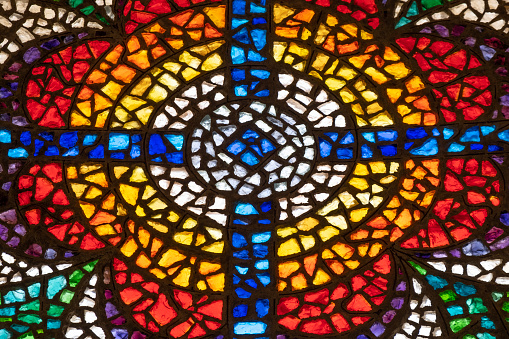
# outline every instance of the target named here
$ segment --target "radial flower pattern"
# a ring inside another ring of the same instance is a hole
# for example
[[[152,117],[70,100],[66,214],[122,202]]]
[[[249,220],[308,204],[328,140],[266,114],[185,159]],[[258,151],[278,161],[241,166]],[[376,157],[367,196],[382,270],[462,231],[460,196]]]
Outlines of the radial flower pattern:
[[[508,24],[507,4],[501,0],[212,0],[1,0],[0,7],[2,81],[0,127],[0,240],[0,338],[215,338],[277,339],[331,337],[366,339],[450,337],[468,339],[507,338],[509,331],[509,245],[506,185],[509,139]]]

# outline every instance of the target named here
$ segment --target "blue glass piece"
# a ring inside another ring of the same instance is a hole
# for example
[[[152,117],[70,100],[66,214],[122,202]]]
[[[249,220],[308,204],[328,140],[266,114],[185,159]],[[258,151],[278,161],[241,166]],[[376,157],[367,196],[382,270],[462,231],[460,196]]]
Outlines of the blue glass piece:
[[[269,231],[260,233],[255,233],[252,235],[252,239],[251,241],[256,244],[259,243],[264,243],[268,241],[271,237],[271,232]]]
[[[457,143],[456,142],[452,142],[448,149],[448,152],[460,152],[464,150],[465,148],[465,146]]]
[[[11,332],[10,332],[5,329],[0,329],[0,338],[11,339],[12,339],[12,335]],[[27,331],[29,328],[30,327],[27,327]],[[23,332],[25,332],[24,330]]]
[[[238,335],[259,334],[264,334],[266,330],[267,326],[265,323],[261,322],[238,322],[234,324],[234,333]]]
[[[0,143],[11,143],[11,132],[7,130],[3,129],[1,130],[0,131]]]
[[[232,18],[231,25],[231,29],[233,30],[244,24],[249,22],[250,21],[246,19]]]
[[[124,339],[128,338],[129,334],[128,330],[126,329],[118,328],[114,328],[111,330],[112,336],[113,334],[114,339]]]
[[[150,161],[157,162],[162,162],[162,158],[161,157],[157,157],[155,158],[154,158]]]
[[[89,146],[94,144],[97,138],[97,135],[91,134],[84,136],[83,145],[85,146]]]
[[[485,316],[484,315],[481,319],[481,327],[483,327],[485,329],[496,329],[496,327],[493,321],[487,317]]]
[[[448,307],[447,308],[448,313],[452,316],[460,315],[463,314],[463,310],[461,306],[457,305],[453,305]]]
[[[23,333],[29,330],[30,328],[30,327],[22,325],[16,324],[12,324],[11,327],[14,330],[20,333]],[[19,339],[19,337],[17,338]]]
[[[49,319],[47,321],[47,328],[48,330],[52,329],[56,329],[60,328],[61,324],[61,320]]]
[[[251,82],[251,83],[249,87],[250,90],[254,90],[259,83],[259,81],[255,81]]]
[[[240,15],[245,15],[245,8],[246,4],[245,0],[234,0],[232,4],[232,8],[233,14]]]
[[[268,246],[258,244],[253,246],[253,253],[254,257],[259,258],[263,258],[267,256],[268,254]]]
[[[133,159],[137,158],[141,156],[141,149],[140,145],[133,145],[131,148],[130,155],[132,159]]]
[[[257,62],[261,62],[266,60],[266,58],[261,56],[259,53],[254,51],[250,49],[248,52],[248,57],[246,58],[250,61]]]
[[[397,131],[391,130],[384,130],[386,131],[381,131],[377,132],[377,137],[379,141],[393,141],[397,140],[398,136],[398,135]]]
[[[438,143],[436,139],[435,138],[431,138],[427,140],[419,147],[411,150],[410,149],[410,153],[414,155],[422,155],[426,156],[435,155],[438,153]]]
[[[176,164],[180,164],[184,163],[183,154],[183,152],[173,152],[171,153],[167,153],[166,156],[168,162]]]
[[[262,151],[259,146],[255,145],[250,145],[250,149],[251,148],[261,157],[263,157],[263,155]]]
[[[259,14],[264,13],[266,12],[266,8],[253,3],[254,2],[251,2],[250,7],[250,13]]]
[[[260,92],[255,93],[255,96],[260,97],[266,97],[270,95],[270,91],[266,89],[267,90],[258,91]]]
[[[49,145],[46,151],[45,152],[45,156],[55,156],[59,155],[59,150],[57,146],[53,145]]]
[[[245,280],[245,283],[249,286],[256,289],[258,285],[257,284],[253,279],[249,279]]]
[[[327,141],[321,138],[319,138],[319,144],[320,154],[322,158],[325,158],[329,156],[332,149],[332,145]]]
[[[35,149],[34,152],[34,156],[36,156],[38,155],[40,150],[44,144],[44,141],[42,141],[38,139],[37,138],[34,142]]]
[[[162,137],[158,134],[154,134],[150,136],[149,143],[149,155],[162,154],[166,152],[166,147],[164,144]]]
[[[184,143],[184,137],[183,135],[175,134],[166,134],[165,136],[168,141],[178,150],[182,150]]]
[[[131,142],[134,143],[140,142],[142,139],[142,135],[140,134],[133,134],[135,135],[131,135]]]
[[[411,128],[407,129],[406,134],[407,139],[413,140],[416,139],[420,139],[428,136],[428,134],[425,130],[424,128],[420,127],[418,128]]]
[[[239,298],[246,299],[251,297],[251,293],[247,291],[242,288],[239,287],[234,290]]]
[[[233,284],[236,285],[240,283],[241,281],[241,280],[238,276],[234,274],[233,277]]]
[[[426,279],[430,285],[435,289],[433,290],[441,289],[448,285],[448,282],[444,279],[440,277],[429,274],[427,276],[426,274]]]
[[[259,142],[261,143],[262,151],[262,152],[266,154],[267,153],[272,151],[276,149],[276,148],[270,141],[266,139],[263,139]]]
[[[444,128],[443,133],[445,141],[446,140],[450,139],[454,134],[454,130],[449,128]]]
[[[247,222],[243,220],[238,219],[234,219],[233,222],[234,224],[239,225],[248,225],[248,222]]]
[[[253,70],[250,70],[251,75],[260,79],[268,79],[270,75],[270,72],[266,70],[255,69],[251,69]]]
[[[26,132],[22,132],[20,136],[20,142],[25,146],[27,146],[31,144],[31,133],[28,131],[24,131]]]
[[[489,145],[488,147],[488,151],[491,152],[498,151],[502,151],[503,149],[502,147],[495,145]]]
[[[337,158],[340,159],[352,159],[353,157],[353,148],[339,148],[341,149],[337,149]]]
[[[235,267],[239,274],[243,275],[247,274],[247,273],[249,269],[248,267],[235,266]]]
[[[350,132],[349,132],[340,140],[340,144],[350,144],[354,143],[355,139],[352,133]],[[334,139],[333,141],[335,141]]]
[[[103,159],[104,157],[104,146],[102,145],[98,145],[96,148],[92,149],[89,153],[89,158],[92,159]]]
[[[237,305],[233,310],[233,316],[237,318],[243,317],[247,315],[248,309],[248,305],[244,304],[239,304],[241,305]]]
[[[402,17],[395,26],[395,28],[399,28],[411,22],[411,20],[404,17]]]
[[[235,212],[236,214],[245,215],[254,215],[259,214],[255,207],[252,204],[248,203],[238,203],[235,208]]]
[[[479,128],[477,125],[466,130],[464,134],[461,136],[460,141],[463,142],[480,142],[480,133]]]
[[[376,141],[375,137],[375,133],[373,132],[363,132],[362,135],[366,140],[372,143],[375,143]]]
[[[473,285],[469,285],[459,282],[455,282],[453,286],[454,286],[455,291],[458,295],[466,297],[467,296],[473,295],[477,293],[477,289]]]
[[[492,48],[485,45],[481,45],[480,48],[484,59],[487,61],[491,60],[496,53],[496,50]]]
[[[246,145],[238,140],[235,140],[234,142],[230,144],[227,148],[228,151],[233,154],[236,155],[243,151],[246,147]]]
[[[262,318],[268,314],[269,310],[269,300],[267,299],[258,299],[256,302],[255,306],[257,314],[259,318]]]
[[[413,146],[414,144],[414,142],[406,142],[404,145],[404,149],[407,150]]]
[[[67,148],[70,148],[76,145],[78,141],[78,133],[76,132],[66,132],[68,133],[63,133],[60,137],[59,142],[60,146]]]
[[[0,309],[0,316],[13,316],[16,312],[16,307],[5,307],[7,308]]]
[[[234,89],[235,95],[241,97],[247,96],[248,92],[248,90],[247,92],[248,86],[246,85],[241,85],[239,86],[235,86]]]
[[[249,33],[246,27],[243,28],[235,34],[233,36],[234,39],[244,44],[250,44],[251,42],[249,37]]]
[[[232,236],[232,245],[236,248],[240,248],[244,247],[248,245],[247,241],[244,236],[236,232],[234,232]]]
[[[65,287],[67,286],[67,282],[66,278],[62,275],[59,275],[48,280],[46,295],[48,299],[51,299]]]
[[[79,148],[80,147],[76,146],[69,149],[69,150],[65,152],[62,156],[66,157],[71,156],[77,156],[79,153]]]
[[[395,145],[380,145],[376,147],[381,150],[383,156],[393,156],[397,155],[397,146]]]
[[[11,158],[26,158],[28,157],[28,153],[25,149],[21,148],[17,148],[13,149],[9,149],[8,152],[8,157]]]
[[[232,44],[230,53],[233,64],[241,64],[245,62],[246,61],[245,50]]]
[[[269,267],[269,261],[267,260],[259,260],[255,262],[255,268],[259,270],[267,270]]]
[[[267,32],[266,30],[258,29],[254,29],[252,30],[251,31],[251,35],[255,48],[259,51],[265,47],[266,43],[266,36]]]
[[[480,127],[482,135],[484,136],[488,135],[494,131],[495,131],[496,127],[495,125],[490,125],[492,126],[482,126]]]
[[[483,149],[484,146],[481,144],[471,144],[470,147],[471,150],[479,150]]]
[[[263,213],[264,211],[264,213],[270,211],[272,208],[272,203],[269,201],[265,201],[267,202],[262,203],[260,207]]]
[[[241,161],[248,165],[253,166],[258,164],[259,162],[258,158],[251,152],[249,150],[241,155]]]
[[[256,132],[250,129],[247,129],[242,136],[243,139],[249,139],[248,141],[252,142],[255,140],[253,139],[259,138],[259,134]]]
[[[333,141],[336,142],[338,137],[338,133],[330,132],[326,132],[328,133],[323,133],[327,136]]]
[[[259,222],[257,223],[262,224],[269,224],[271,223],[269,219],[261,219],[257,221]]]
[[[417,3],[414,1],[409,8],[407,12],[407,17],[415,16],[415,15],[419,14],[419,9],[418,11]]]
[[[108,149],[111,150],[124,150],[128,148],[130,143],[130,139],[128,134],[118,133],[110,133],[109,138],[109,144]]]
[[[266,24],[267,22],[265,18],[261,17],[257,17],[252,19],[252,23],[253,25],[262,24]]]
[[[241,250],[243,251],[238,251],[233,253],[233,256],[240,259],[244,260],[248,260],[250,259],[249,252],[246,250]]]
[[[25,293],[24,290],[20,289],[16,290],[14,290],[7,292],[4,296],[4,300],[5,304],[9,304],[13,303],[22,302],[26,301],[25,297]]]
[[[361,157],[364,158],[371,158],[373,155],[373,153],[371,149],[367,144],[363,144],[361,147]]]
[[[243,69],[237,69],[235,68],[231,70],[231,74],[232,78],[234,81],[238,81],[245,80],[246,76],[245,74],[245,70]]]
[[[31,285],[27,288],[28,290],[28,292],[31,298],[35,298],[39,297],[40,292],[41,288],[41,284],[40,283],[36,283]]]
[[[44,139],[48,141],[53,141],[54,137],[54,133],[52,132],[41,132],[40,134],[39,132],[39,136]]]
[[[480,256],[488,254],[490,252],[488,249],[480,240],[476,239],[465,245],[462,249],[463,253],[468,256]]]
[[[271,283],[269,282],[271,281],[270,274],[268,273],[263,273],[259,274],[256,274],[257,277],[264,287],[265,286],[266,286]]]

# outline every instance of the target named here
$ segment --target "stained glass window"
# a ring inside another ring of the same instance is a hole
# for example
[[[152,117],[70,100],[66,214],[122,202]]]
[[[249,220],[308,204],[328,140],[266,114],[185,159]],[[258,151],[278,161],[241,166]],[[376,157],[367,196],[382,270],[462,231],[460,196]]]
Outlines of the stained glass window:
[[[332,338],[445,338],[480,339],[509,338],[509,208],[506,190],[508,178],[509,108],[509,1],[503,0],[0,0],[0,338],[144,339],[161,338],[261,339]]]

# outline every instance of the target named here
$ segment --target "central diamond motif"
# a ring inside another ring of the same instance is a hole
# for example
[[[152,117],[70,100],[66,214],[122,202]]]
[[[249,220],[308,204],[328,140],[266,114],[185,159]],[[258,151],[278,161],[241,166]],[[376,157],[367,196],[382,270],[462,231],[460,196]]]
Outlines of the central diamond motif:
[[[239,156],[242,163],[252,167],[255,167],[273,154],[276,149],[272,140],[272,142],[262,134],[249,128],[241,136],[241,141],[237,139],[227,146],[227,151],[235,156]]]

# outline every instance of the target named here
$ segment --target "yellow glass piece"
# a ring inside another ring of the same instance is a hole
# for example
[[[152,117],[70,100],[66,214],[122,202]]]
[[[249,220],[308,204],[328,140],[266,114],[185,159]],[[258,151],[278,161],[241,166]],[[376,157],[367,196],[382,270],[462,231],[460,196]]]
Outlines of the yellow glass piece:
[[[286,42],[274,42],[273,47],[273,54],[274,60],[278,62],[281,61],[281,60],[288,45]]]
[[[148,207],[152,209],[153,210],[159,210],[164,209],[169,206],[158,198],[154,198],[151,202],[148,203]]]
[[[360,262],[356,260],[347,260],[349,261],[345,261],[344,263],[349,269],[353,270],[357,268],[360,264]]]
[[[141,252],[138,257],[136,261],[136,263],[139,267],[144,268],[146,268],[150,266],[151,262],[148,256],[143,252]]]
[[[170,211],[169,215],[167,219],[171,222],[177,222],[180,218],[180,216],[176,213],[174,211]]]
[[[326,283],[330,281],[331,279],[331,278],[323,269],[319,268],[317,271],[314,279],[313,282],[314,285],[321,285]]]
[[[147,89],[151,86],[152,82],[152,79],[148,76],[147,76],[138,81],[138,82],[135,87],[131,90],[130,94],[134,95],[135,96],[143,96]],[[133,108],[125,107],[129,109],[130,110],[135,109],[142,105],[144,102]]]
[[[105,86],[101,88],[102,92],[106,94],[107,96],[113,100],[116,100],[118,96],[122,90],[124,86],[117,83],[113,81],[109,81]]]
[[[278,256],[285,256],[295,254],[300,252],[301,250],[297,241],[295,238],[291,238],[280,245],[278,249]]]
[[[82,184],[73,183],[72,182],[71,187],[77,198],[80,198],[84,192],[88,185]]]
[[[225,44],[225,40],[221,40],[219,41],[214,41],[204,45],[197,46],[190,48],[190,52],[196,53],[202,56],[205,56],[215,50],[219,48]]]
[[[86,199],[93,199],[97,197],[102,195],[103,192],[97,188],[93,186],[92,185],[85,196]]]
[[[400,59],[399,55],[393,51],[390,47],[385,47],[384,56],[382,57],[386,60],[391,61],[399,61]]]
[[[146,101],[139,98],[128,95],[125,95],[120,101],[120,102],[124,107],[130,111],[137,109],[141,106],[147,103],[146,102]]]
[[[330,57],[322,53],[318,53],[314,60],[312,64],[312,67],[320,71],[322,71],[326,64],[330,58]]]
[[[124,49],[121,45],[117,45],[105,58],[105,60],[114,64],[116,64]]]
[[[298,222],[296,225],[297,228],[302,231],[308,231],[312,229],[319,224],[319,221],[317,219],[310,217],[308,217]]]
[[[206,290],[207,288],[205,281],[201,280],[197,283],[197,288],[202,291]]]
[[[332,225],[340,229],[341,230],[346,230],[348,226],[348,225],[345,218],[341,215],[336,215],[338,216],[327,216],[325,217],[328,222]]]
[[[211,71],[218,68],[223,62],[222,58],[221,57],[218,53],[211,54],[203,63],[201,67],[202,71]]]
[[[367,214],[369,210],[369,208],[363,208],[355,210],[354,209],[351,213],[350,211],[350,220],[354,222],[360,222]]]
[[[307,288],[307,282],[305,276],[301,273],[291,278],[292,291],[293,290],[298,290]]]
[[[66,175],[68,179],[76,179],[77,177],[77,171],[76,167],[72,166],[68,167],[67,167],[66,171]]]
[[[301,34],[301,39],[305,41],[306,40],[312,35],[312,32],[306,28],[304,28]]]
[[[361,163],[357,163],[353,173],[355,175],[359,175],[364,176],[369,174],[369,171],[367,165]]]
[[[157,190],[155,190],[152,186],[148,185],[145,188],[145,189],[142,196],[142,200],[145,200],[149,198],[155,194],[156,192],[157,194]]]
[[[103,172],[99,172],[85,177],[85,180],[91,182],[95,183],[103,187],[108,187],[108,182],[104,173]]]
[[[322,23],[321,23],[315,36],[314,42],[316,45],[320,45],[324,42],[327,37],[327,36],[331,31],[331,29],[326,26]]]
[[[323,242],[324,242],[330,239],[335,236],[339,235],[340,231],[336,228],[331,226],[326,226],[318,231],[318,234]]]
[[[324,216],[331,212],[331,211],[336,210],[339,206],[339,200],[336,198],[320,209],[316,214],[319,215]]]
[[[179,61],[184,63],[193,68],[196,69],[200,66],[201,62],[201,61],[199,58],[192,56],[189,52],[185,51],[180,55],[179,60]]]
[[[301,264],[297,261],[290,261],[288,262],[284,262],[279,264],[278,267],[278,271],[279,277],[283,278],[287,278],[288,277],[295,272],[301,267]]]
[[[208,284],[212,291],[224,291],[225,281],[225,276],[224,272],[219,274],[205,277]]]
[[[129,167],[123,166],[115,166],[114,169],[114,174],[117,179],[119,179],[124,173],[128,171]]]
[[[411,113],[411,109],[408,106],[404,105],[398,105],[397,108],[398,113],[402,116],[404,116],[410,113]],[[420,114],[419,112],[418,114]]]
[[[222,5],[221,6],[213,7],[204,7],[203,11],[212,21],[218,28],[224,28],[225,26],[225,18],[226,6]]]
[[[95,230],[99,236],[112,235],[118,234],[117,233],[113,227],[109,224],[105,224],[103,225],[102,225],[95,227]]]
[[[81,102],[80,102],[76,105],[81,112],[88,117],[92,116],[91,115],[92,110],[91,107],[91,101],[89,100]]]
[[[330,90],[334,91],[338,90],[342,88],[346,85],[346,82],[342,80],[334,78],[327,78],[325,82],[325,83]]]
[[[329,14],[327,15],[326,24],[331,27],[332,27],[336,26],[339,22],[337,18]]]
[[[115,204],[115,197],[113,194],[109,194],[103,201],[101,205],[101,207],[102,209],[111,210],[114,208]]]
[[[133,172],[130,178],[130,182],[144,182],[148,180],[143,169],[140,167],[136,167],[133,171]]]
[[[182,226],[183,229],[191,229],[197,226],[198,224],[197,220],[190,218],[189,218],[185,220]]]
[[[401,190],[400,189],[400,194],[404,199],[412,201],[415,201],[419,195],[419,193],[417,192],[412,192]]]
[[[91,125],[91,121],[88,119],[84,117],[75,111],[74,110],[71,114],[71,126],[76,127],[83,126],[87,126]]]
[[[138,230],[138,238],[143,247],[145,248],[148,246],[150,238],[150,232],[141,227]]]
[[[137,66],[141,69],[146,69],[150,67],[150,63],[148,59],[148,51],[146,50],[142,50],[138,52],[127,57],[127,60]]]
[[[158,79],[159,82],[167,87],[172,91],[173,91],[178,88],[180,84],[178,80],[177,80],[167,73],[163,73]]]
[[[340,91],[340,95],[344,103],[350,103],[356,100],[357,100],[357,98],[350,89],[346,88],[345,88]]]
[[[350,80],[354,78],[358,73],[352,69],[345,66],[343,66],[338,70],[337,75],[342,77],[347,80]]]
[[[408,209],[404,209],[396,218],[394,221],[394,223],[398,226],[403,229],[408,228],[412,223],[412,217],[410,212]]]
[[[169,61],[163,65],[163,69],[164,68],[173,73],[176,74],[178,73],[182,66],[181,64],[174,62]]]
[[[138,246],[136,243],[136,242],[132,236],[130,236],[123,245],[120,250],[125,256],[130,257],[135,253],[138,248]]]
[[[364,257],[366,255],[369,248],[369,243],[365,243],[365,244],[358,245],[357,250],[358,255],[362,257]]]
[[[155,275],[156,277],[160,279],[164,279],[167,275],[163,272],[160,270],[156,268],[152,268],[154,269],[150,269],[149,272]]]
[[[307,58],[307,57],[309,54],[309,50],[296,44],[292,42],[289,47],[288,52],[291,53],[295,54],[303,58]]]
[[[361,30],[361,39],[366,40],[374,39],[373,38],[373,34],[367,32],[363,30]]]
[[[368,60],[373,56],[369,54],[363,54],[365,55],[360,55],[352,57],[348,59],[351,64],[357,68],[362,68],[367,60]]]
[[[274,23],[278,24],[282,22],[283,20],[291,15],[295,12],[295,9],[276,3],[273,8],[273,19]]]
[[[369,187],[369,185],[366,179],[363,178],[353,177],[349,182],[350,185],[362,191],[368,189]]]
[[[406,66],[403,62],[399,62],[394,64],[389,65],[384,68],[388,73],[392,75],[398,80],[403,78],[407,76],[411,73],[411,70],[408,68]]]
[[[147,99],[157,102],[159,102],[167,98],[168,94],[168,92],[162,87],[156,84],[150,91],[148,94]]]
[[[185,287],[189,286],[189,281],[191,274],[191,269],[188,267],[184,268],[183,268],[177,276],[172,280],[174,284],[179,285],[177,286]]]
[[[205,228],[209,234],[214,240],[218,240],[222,238],[223,236],[223,234],[221,230],[216,228],[207,227]]]
[[[101,128],[104,127],[105,124],[108,116],[109,115],[109,111],[103,111],[97,115],[95,127],[97,128]]]
[[[372,67],[368,67],[367,69],[366,67],[365,73],[370,76],[371,76],[372,79],[379,84],[382,84],[388,81],[389,79],[382,73]]]
[[[215,272],[221,268],[221,264],[205,261],[201,261],[199,267],[199,273],[203,275],[206,275]]]
[[[282,227],[284,228],[279,228],[277,231],[278,236],[284,238],[293,234],[297,232],[297,229],[292,227]]]
[[[376,243],[372,245],[368,253],[368,254],[370,257],[374,257],[378,255],[383,248],[383,245],[379,243]]]
[[[350,38],[347,34],[341,33],[337,33],[337,36],[336,36],[339,41],[342,41],[350,39]]]
[[[192,79],[200,74],[200,72],[196,71],[193,69],[189,67],[187,67],[183,72],[182,70],[182,75],[186,81],[188,81]]]
[[[206,238],[203,234],[199,233],[196,238],[195,245],[195,246],[199,246],[206,242]]]
[[[420,77],[416,76],[413,76],[409,81],[405,82],[405,85],[409,93],[411,94],[421,90],[425,88],[425,86]]]
[[[338,242],[338,243],[333,246],[332,247],[331,249],[344,259],[350,259],[353,255],[355,253],[355,249],[347,244],[341,243]]]
[[[314,237],[312,235],[306,236],[302,235],[300,236],[299,237],[301,242],[304,249],[305,250],[307,250],[313,247],[314,247],[315,243],[316,242]]]
[[[183,260],[187,257],[176,250],[170,249],[163,253],[163,254],[158,264],[159,265],[163,267],[169,267],[175,263]]]
[[[395,179],[396,181],[396,177],[392,175],[390,175],[385,177],[380,180],[380,183],[384,184],[388,184],[394,181]]]
[[[402,121],[406,124],[413,125],[417,125],[421,124],[421,118],[422,114],[419,112],[405,116]]]
[[[377,99],[378,98],[377,94],[374,91],[368,90],[361,92],[362,97],[366,100],[366,101],[371,102]]]
[[[207,252],[214,253],[222,253],[224,248],[224,241],[218,241],[220,242],[215,242],[209,245],[202,247],[202,250]]]
[[[391,102],[394,103],[398,100],[401,95],[403,90],[402,89],[392,88],[388,88],[387,90],[387,94]]]
[[[176,232],[173,237],[174,240],[178,243],[185,245],[190,245],[192,244],[193,236],[193,232]]]
[[[386,126],[393,125],[393,121],[389,114],[385,111],[369,119],[370,124],[373,126],[385,127]]]
[[[140,206],[136,206],[135,212],[139,217],[143,217],[146,216],[146,213],[145,213],[143,208]]]
[[[138,198],[139,192],[139,188],[124,184],[120,184],[119,187],[120,192],[123,197],[127,203],[133,206],[136,205]]]
[[[322,252],[321,258],[322,256],[322,259],[331,259],[337,256],[331,251],[332,250],[326,249]]]

